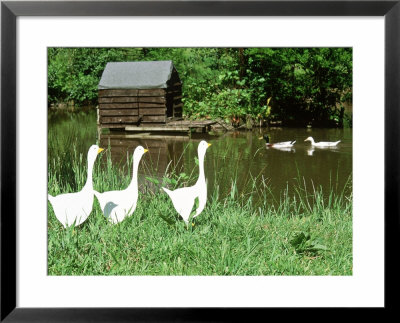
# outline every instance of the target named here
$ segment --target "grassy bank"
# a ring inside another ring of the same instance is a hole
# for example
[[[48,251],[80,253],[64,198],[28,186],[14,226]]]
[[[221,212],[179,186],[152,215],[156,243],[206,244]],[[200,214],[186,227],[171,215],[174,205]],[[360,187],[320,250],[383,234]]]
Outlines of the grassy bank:
[[[137,209],[133,215],[117,225],[110,225],[103,216],[96,198],[92,213],[84,224],[76,228],[64,229],[55,217],[50,202],[48,206],[48,275],[352,275],[352,197],[343,193],[324,192],[316,188],[306,189],[300,180],[291,195],[283,192],[277,204],[268,204],[268,186],[256,176],[253,183],[254,194],[265,195],[264,203],[253,203],[250,194],[241,199],[233,177],[231,192],[225,196],[218,196],[217,191],[210,192],[206,208],[200,216],[195,219],[195,225],[187,227],[176,213],[168,196],[156,187],[150,190],[145,181],[141,183]],[[61,160],[49,160],[49,193],[54,195],[82,188],[86,178],[85,157],[75,156],[69,164],[61,166]],[[102,156],[106,163],[96,162],[93,174],[94,188],[100,191],[124,188],[130,181],[130,162],[120,170],[114,167],[109,156]],[[179,175],[166,175],[165,181],[178,186],[182,184]],[[67,166],[74,170],[74,176],[67,179],[59,172]],[[197,175],[197,169],[191,178],[183,178],[187,184],[193,184]],[[142,170],[147,165],[139,165]],[[178,179],[176,183],[170,177]]]

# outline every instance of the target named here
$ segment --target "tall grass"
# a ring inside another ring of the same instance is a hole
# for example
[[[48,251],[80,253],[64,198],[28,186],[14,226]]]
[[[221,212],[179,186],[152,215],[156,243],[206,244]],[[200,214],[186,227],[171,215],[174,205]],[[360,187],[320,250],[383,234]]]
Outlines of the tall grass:
[[[269,181],[260,174],[240,174],[231,167],[232,179],[229,191],[222,195],[219,188],[219,178],[227,178],[223,173],[215,172],[213,189],[209,194],[206,209],[194,220],[195,226],[186,226],[176,213],[168,196],[159,188],[165,184],[172,188],[193,184],[197,176],[197,169],[183,175],[177,169],[169,168],[162,179],[151,173],[151,167],[143,160],[139,168],[146,173],[140,180],[138,205],[133,215],[116,225],[109,224],[103,216],[96,198],[92,213],[83,225],[64,229],[56,219],[50,204],[48,204],[48,275],[352,275],[352,197],[347,190],[339,191],[332,189],[326,193],[319,187],[309,186],[300,174],[295,187],[287,187],[279,197],[273,196],[268,187]],[[79,190],[83,187],[86,177],[86,156],[76,154],[69,162],[55,157],[49,161],[48,190],[52,195]],[[114,167],[109,151],[96,161],[93,173],[94,188],[99,191],[125,188],[130,181],[132,161],[128,156],[125,167]],[[239,191],[237,183],[245,177],[246,188]],[[73,176],[66,178],[63,172],[66,167],[71,167]]]

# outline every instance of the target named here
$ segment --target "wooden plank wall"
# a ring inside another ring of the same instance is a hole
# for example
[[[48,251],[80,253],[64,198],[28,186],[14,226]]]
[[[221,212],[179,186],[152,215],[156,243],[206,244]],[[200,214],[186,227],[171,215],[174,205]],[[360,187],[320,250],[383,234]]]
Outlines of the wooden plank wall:
[[[175,83],[175,84],[167,89],[167,95],[166,93],[167,101],[167,106],[172,108],[170,108],[171,113],[167,116],[170,116],[174,118],[181,118],[182,116],[182,111],[183,105],[181,100],[182,98],[182,87],[181,83]]]
[[[141,126],[145,127],[154,126],[165,126],[168,116],[176,120],[182,117],[183,104],[182,101],[182,85],[175,67],[172,72],[171,77],[167,84],[167,89],[107,89],[99,90],[98,95],[99,99],[99,125],[103,128],[124,128],[127,126]]]
[[[177,72],[175,68],[174,68],[169,81],[166,95],[167,101],[167,106],[168,110],[167,113],[168,117],[173,117],[174,119],[182,117],[183,103],[182,105],[182,84],[180,80]]]
[[[100,126],[104,128],[124,128],[125,126],[142,124],[144,126],[157,126],[165,124],[166,120],[166,113],[167,97],[165,89],[144,89],[140,90],[134,89],[114,89],[110,90],[99,90],[99,118]]]

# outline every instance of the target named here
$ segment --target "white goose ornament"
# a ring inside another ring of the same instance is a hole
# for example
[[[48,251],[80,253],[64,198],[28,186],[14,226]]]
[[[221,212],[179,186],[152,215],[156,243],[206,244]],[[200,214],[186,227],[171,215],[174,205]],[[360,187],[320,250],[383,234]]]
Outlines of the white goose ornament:
[[[148,150],[143,148],[142,146],[138,146],[134,151],[133,156],[133,170],[131,182],[127,188],[123,190],[111,191],[101,193],[94,191],[95,196],[98,200],[103,213],[110,222],[114,224],[121,222],[128,216],[132,215],[136,208],[138,196],[138,169],[139,163],[142,157]]]
[[[48,193],[48,198],[53,208],[56,217],[61,223],[65,227],[73,225],[77,226],[83,223],[91,213],[93,204],[93,193],[92,172],[94,163],[98,154],[105,149],[93,145],[89,148],[87,160],[87,166],[88,166],[86,183],[80,192],[61,194],[53,197]]]
[[[163,187],[163,190],[169,195],[176,210],[187,224],[193,207],[195,203],[196,198],[198,198],[198,206],[193,217],[194,218],[200,214],[205,207],[207,198],[207,191],[206,180],[204,170],[204,160],[207,148],[212,145],[203,140],[199,143],[198,148],[199,176],[197,181],[194,186],[188,187],[179,188],[173,191]]]
[[[340,140],[335,142],[315,142],[313,138],[311,136],[304,140],[305,141],[310,141],[312,146],[314,147],[325,148],[330,147],[334,147],[338,145],[339,142],[340,144]]]

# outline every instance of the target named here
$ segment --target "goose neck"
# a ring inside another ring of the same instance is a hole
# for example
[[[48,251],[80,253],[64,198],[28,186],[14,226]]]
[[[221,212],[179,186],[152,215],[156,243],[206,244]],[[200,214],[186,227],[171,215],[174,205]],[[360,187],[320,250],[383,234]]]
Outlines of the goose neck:
[[[94,162],[91,162],[88,158],[87,173],[87,179],[83,189],[88,189],[93,190],[93,185],[92,176],[93,166]]]
[[[197,182],[197,183],[201,182],[205,182],[204,162],[204,160],[205,154],[200,154],[198,155],[199,165],[199,176]]]
[[[138,160],[134,158],[133,162],[132,175],[131,183],[129,184],[128,188],[132,189],[133,188],[137,187],[138,176],[138,172],[139,160]]]

